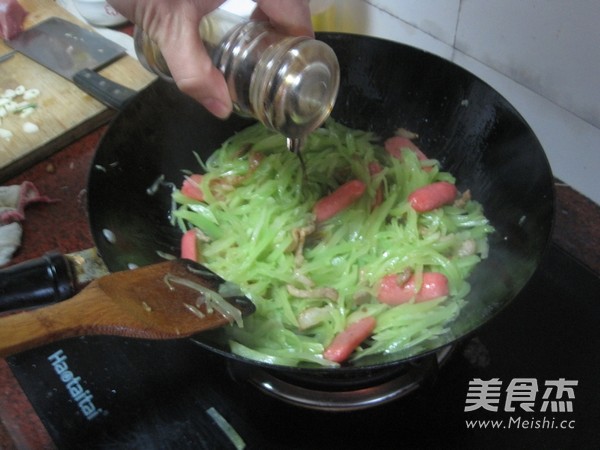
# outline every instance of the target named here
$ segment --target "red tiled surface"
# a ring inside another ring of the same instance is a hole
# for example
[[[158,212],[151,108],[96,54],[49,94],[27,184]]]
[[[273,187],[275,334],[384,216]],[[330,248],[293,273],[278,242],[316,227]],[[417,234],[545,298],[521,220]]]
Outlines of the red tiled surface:
[[[11,262],[13,264],[40,256],[49,251],[71,252],[94,246],[88,226],[85,201],[85,191],[87,183],[87,174],[96,145],[105,128],[103,127],[93,132],[16,177],[6,182],[5,185],[19,184],[27,180],[32,181],[38,188],[42,194],[57,200],[57,202],[32,204],[27,207],[23,230],[22,244]],[[0,449],[42,450],[55,448],[48,434],[12,374],[5,360],[0,360]]]

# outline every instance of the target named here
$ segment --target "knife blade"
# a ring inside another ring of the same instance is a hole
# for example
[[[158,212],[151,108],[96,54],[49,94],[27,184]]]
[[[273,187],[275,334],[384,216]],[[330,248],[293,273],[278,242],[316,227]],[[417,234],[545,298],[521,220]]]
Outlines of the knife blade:
[[[109,107],[120,110],[137,92],[100,75],[97,71],[124,56],[126,52],[124,48],[91,30],[85,29],[69,21],[56,17],[52,17],[22,32],[12,39],[5,41],[7,45],[45,67],[71,81],[84,91]]]

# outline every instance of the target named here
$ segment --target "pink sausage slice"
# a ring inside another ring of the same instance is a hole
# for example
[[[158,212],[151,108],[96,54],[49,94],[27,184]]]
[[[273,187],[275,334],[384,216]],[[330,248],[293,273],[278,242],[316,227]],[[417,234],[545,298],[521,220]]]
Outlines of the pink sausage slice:
[[[343,331],[336,335],[332,342],[325,350],[323,355],[325,359],[340,363],[346,360],[357,347],[366,339],[371,335],[376,325],[376,318],[369,316],[348,325]]]
[[[204,195],[199,185],[202,182],[203,176],[202,174],[194,174],[185,178],[183,182],[181,190],[182,194],[192,199],[200,201],[204,201]]]
[[[415,302],[422,302],[445,296],[449,294],[448,280],[446,276],[438,272],[425,272],[423,275],[421,288],[417,293],[415,290],[415,280],[413,275],[403,284],[398,284],[398,275],[394,274],[388,275],[382,278],[379,285],[377,298],[382,303],[393,305],[398,305],[407,302],[415,297]]]
[[[457,195],[457,189],[452,183],[441,181],[439,182],[435,182],[415,190],[408,196],[408,200],[413,209],[418,212],[425,212],[430,211],[445,205],[453,203]]]
[[[196,235],[196,231],[194,229],[190,229],[184,233],[181,239],[181,258],[199,262],[198,248],[198,244]]]
[[[402,159],[401,149],[406,148],[414,152],[419,160],[423,160],[428,159],[427,157],[417,145],[407,138],[399,136],[394,136],[387,139],[384,143],[384,147],[387,152],[392,156],[398,159]]]
[[[366,189],[366,184],[359,180],[352,180],[338,187],[335,191],[319,200],[314,206],[313,211],[318,222],[322,222],[329,219],[348,207],[362,196]]]

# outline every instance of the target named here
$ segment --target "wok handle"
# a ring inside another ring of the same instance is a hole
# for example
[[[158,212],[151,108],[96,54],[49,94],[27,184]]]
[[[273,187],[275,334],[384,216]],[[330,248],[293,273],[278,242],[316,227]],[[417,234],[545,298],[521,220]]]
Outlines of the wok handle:
[[[73,296],[76,291],[76,279],[70,264],[66,257],[57,252],[50,252],[43,256],[0,270],[0,312],[19,309],[25,309],[62,301]]]
[[[134,97],[138,92],[108,79],[93,70],[88,69],[84,69],[73,75],[73,81],[79,88],[107,106],[119,111],[122,110],[126,103]]]

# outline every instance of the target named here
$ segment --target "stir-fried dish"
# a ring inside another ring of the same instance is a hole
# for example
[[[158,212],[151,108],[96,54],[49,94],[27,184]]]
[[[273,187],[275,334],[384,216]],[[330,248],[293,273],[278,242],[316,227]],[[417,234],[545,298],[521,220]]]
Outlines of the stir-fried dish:
[[[177,205],[173,215],[183,232],[181,256],[197,260],[239,286],[256,303],[256,313],[244,319],[244,327],[231,326],[227,330],[231,351],[244,357],[275,364],[297,366],[314,365],[332,367],[373,354],[423,351],[438,337],[448,332],[448,324],[458,316],[470,289],[468,276],[476,264],[488,255],[487,235],[493,231],[478,202],[470,198],[470,191],[458,192],[453,175],[442,171],[437,161],[426,157],[411,139],[398,134],[383,141],[372,133],[348,128],[332,120],[309,136],[303,151],[305,174],[297,157],[286,150],[285,138],[256,124],[234,135],[186,177],[182,187],[173,195]]]

